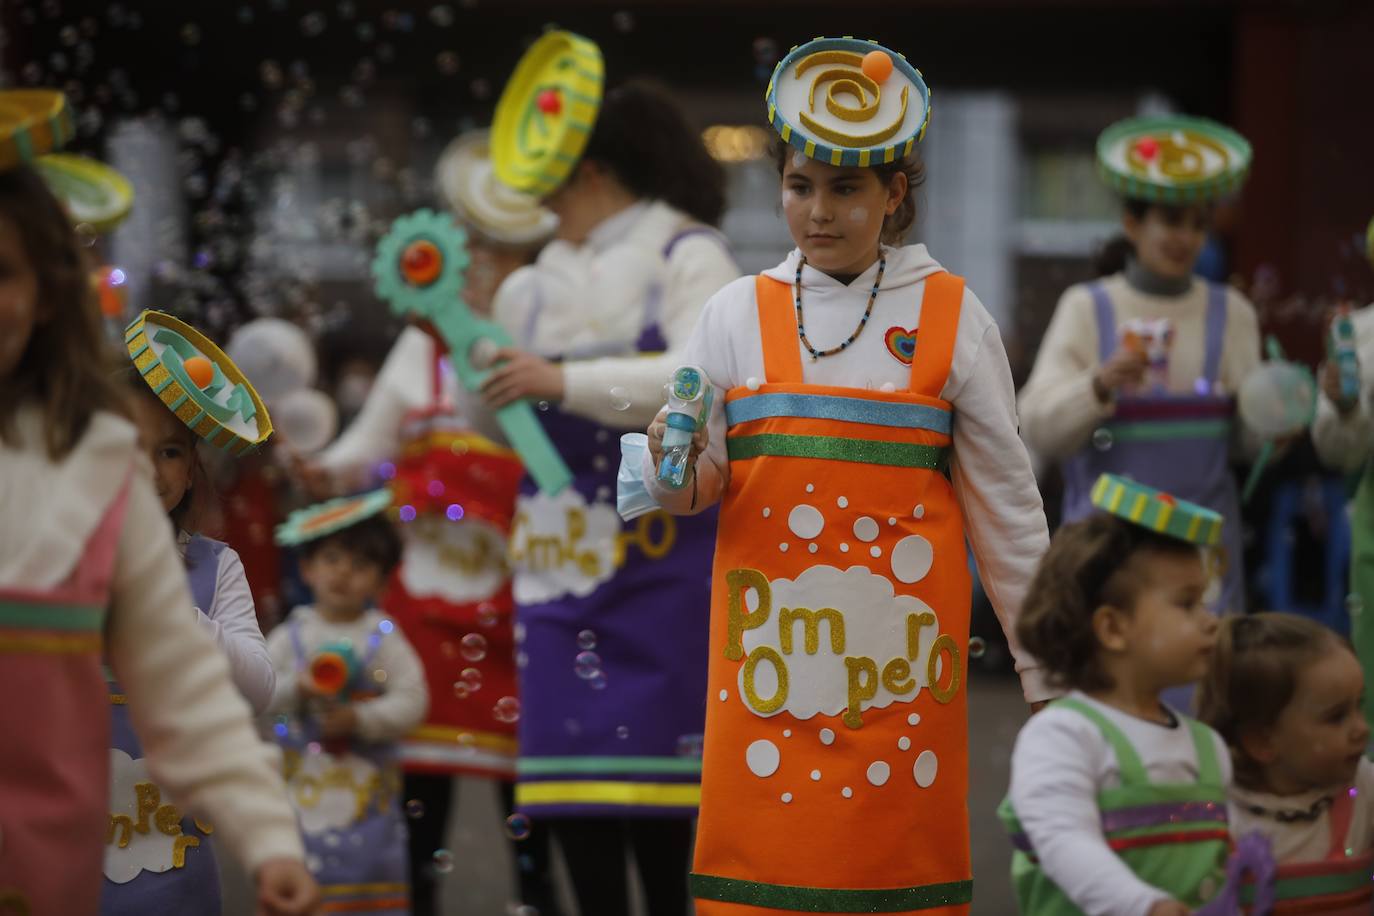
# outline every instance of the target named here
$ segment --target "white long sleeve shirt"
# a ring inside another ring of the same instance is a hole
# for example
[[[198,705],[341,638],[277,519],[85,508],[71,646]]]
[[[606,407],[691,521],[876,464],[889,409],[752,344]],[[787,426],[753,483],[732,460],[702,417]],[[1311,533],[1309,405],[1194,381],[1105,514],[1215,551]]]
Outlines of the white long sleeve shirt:
[[[1036,662],[1020,649],[1013,627],[1031,577],[1049,542],[1041,501],[1025,447],[1018,436],[1015,398],[1007,358],[997,325],[977,297],[965,288],[950,374],[941,395],[954,406],[952,480],[982,581],[1008,639],[1029,703],[1053,696],[1040,679]],[[728,488],[730,472],[725,450],[724,391],[765,379],[754,279],[746,276],[728,285],[709,300],[681,360],[703,367],[716,389],[715,404],[708,426],[710,444],[697,463],[696,505],[692,506],[693,489],[671,490],[659,485],[648,467],[644,476],[650,492],[663,507],[676,514],[699,512],[718,501]],[[867,329],[845,351],[814,361],[802,351],[803,382],[807,384],[904,391],[910,384],[911,367],[889,353],[883,331],[889,327],[918,328],[925,277],[942,269],[922,245],[882,249],[888,263]],[[876,263],[847,286],[808,265],[802,272],[803,307],[808,338],[817,349],[828,349],[847,339],[862,316],[878,267]],[[783,262],[764,275],[793,284],[800,252],[794,249]]]
[[[215,594],[210,609],[196,608],[196,614],[201,624],[211,635],[228,660],[234,684],[249,703],[255,715],[263,712],[270,701],[275,683],[275,674],[258,622],[251,592],[241,560],[234,550],[226,546],[220,552],[217,562]],[[177,537],[178,549],[183,558],[191,536],[183,530]]]
[[[154,780],[190,811],[216,824],[216,840],[251,872],[269,858],[303,859],[303,850],[271,749],[258,740],[245,702],[233,685],[227,660],[191,612],[192,600],[167,518],[152,485],[150,466],[136,447],[135,428],[111,414],[97,414],[77,447],[60,462],[51,462],[42,446],[41,413],[30,407],[20,412],[16,442],[0,442],[0,588],[45,590],[65,581],[82,557],[85,543],[133,468],[125,519],[119,535],[106,629],[106,655],[129,701],[128,708]]]
[[[1319,457],[1330,469],[1350,473],[1360,470],[1374,451],[1374,385],[1371,381],[1371,370],[1374,366],[1374,304],[1357,311],[1352,317],[1356,335],[1356,344],[1361,373],[1361,391],[1357,406],[1345,417],[1341,417],[1337,408],[1323,393],[1319,395],[1317,414],[1312,429],[1312,438]]]
[[[299,669],[291,635],[292,626],[299,626],[301,644],[307,658],[327,643],[347,640],[355,647],[355,653],[364,653],[368,640],[383,622],[390,622],[390,627],[381,640],[364,676],[382,692],[378,697],[356,703],[359,737],[370,743],[388,743],[398,741],[423,722],[428,708],[429,698],[422,663],[398,626],[378,610],[367,610],[352,621],[327,621],[312,606],[300,606],[268,637],[268,647],[277,676],[276,688],[268,713],[275,715],[294,711],[300,703],[298,685]]]
[[[1155,903],[1171,895],[1142,881],[1108,846],[1102,829],[1098,793],[1121,784],[1119,765],[1114,752],[1097,725],[1075,710],[1051,706],[1031,718],[1019,733],[1012,753],[1010,801],[1045,873],[1087,916],[1144,916]],[[1151,783],[1197,783],[1200,769],[1191,732],[1182,722],[1169,726],[1137,718],[1075,691],[1070,696],[1093,707],[1123,732],[1137,753]],[[1219,734],[1212,732],[1224,784],[1231,781],[1230,754]]]

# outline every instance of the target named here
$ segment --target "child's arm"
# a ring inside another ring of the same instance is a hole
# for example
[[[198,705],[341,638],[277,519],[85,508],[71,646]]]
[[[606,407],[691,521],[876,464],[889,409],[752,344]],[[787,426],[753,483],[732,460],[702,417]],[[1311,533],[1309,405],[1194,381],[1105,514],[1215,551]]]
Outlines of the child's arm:
[[[391,347],[359,413],[339,437],[315,457],[317,464],[332,472],[341,473],[355,471],[375,462],[390,458],[398,452],[400,424],[407,410],[428,402],[432,388],[434,345],[429,335],[418,327],[407,324]]]
[[[1050,708],[1031,718],[1018,736],[1012,757],[1010,801],[1046,875],[1088,916],[1145,916],[1157,902],[1169,900],[1169,894],[1140,880],[1106,843],[1096,799],[1100,788],[1097,782],[1103,756],[1110,753],[1093,723],[1071,711]]]
[[[146,753],[152,777],[185,807],[215,823],[217,839],[252,873],[271,860],[303,860],[303,849],[280,775],[273,766],[271,754],[253,730],[246,705],[231,683],[227,661],[188,610],[192,605],[184,569],[178,558],[162,507],[145,476],[136,472],[117,551],[107,632],[109,660],[129,699],[129,712]]]
[[[647,430],[650,442],[643,459],[643,478],[649,494],[667,511],[675,515],[689,515],[701,512],[720,501],[729,486],[730,470],[726,447],[725,392],[740,384],[731,346],[731,319],[740,315],[753,317],[757,312],[740,301],[741,281],[722,290],[707,303],[687,345],[680,364],[697,366],[704,370],[714,389],[712,408],[705,430],[697,435],[705,440],[705,447],[696,457],[692,477],[682,489],[671,489],[657,482],[657,471],[666,407],[661,408]],[[752,280],[746,280],[749,302],[753,303]]]
[[[369,671],[364,672],[364,677],[371,677],[373,669],[385,671],[385,692],[377,698],[353,703],[357,736],[368,742],[385,743],[400,740],[422,723],[428,710],[429,698],[422,665],[415,651],[397,627],[383,638]],[[492,697],[493,706],[500,698]]]
[[[208,612],[200,608],[199,618],[202,625],[213,637],[228,659],[234,684],[249,703],[255,716],[265,711],[273,696],[276,674],[257,620],[253,599],[240,558],[235,551],[226,547],[220,555],[214,603]]]
[[[1066,290],[1059,301],[1041,344],[1030,376],[1020,393],[1019,403],[1023,434],[1027,443],[1040,454],[1048,458],[1063,458],[1086,444],[1093,429],[1114,412],[1114,400],[1100,401],[1094,388],[1094,376],[1098,366],[1098,330],[1091,295],[1086,286],[1078,285]]]
[[[997,326],[988,322],[977,345],[971,371],[960,381],[958,390],[947,395],[954,405],[952,480],[985,591],[999,619],[1021,677],[1025,698],[1033,704],[1055,695],[1045,687],[1038,670],[1038,662],[1022,650],[1014,632],[1023,599],[1040,558],[1048,548],[1049,538],[1041,498],[1025,447],[1018,435],[1015,398],[1008,363]],[[967,293],[964,308],[983,308]],[[976,323],[961,321],[961,329]]]

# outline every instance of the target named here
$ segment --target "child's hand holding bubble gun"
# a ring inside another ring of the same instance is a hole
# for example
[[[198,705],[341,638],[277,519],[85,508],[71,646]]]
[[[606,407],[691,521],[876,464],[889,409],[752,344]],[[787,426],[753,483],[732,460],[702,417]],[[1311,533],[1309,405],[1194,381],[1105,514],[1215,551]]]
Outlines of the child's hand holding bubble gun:
[[[675,371],[669,382],[669,400],[664,412],[651,425],[649,433],[649,447],[658,467],[657,480],[675,490],[685,486],[695,460],[694,443],[697,452],[705,446],[705,430],[713,399],[713,391],[702,370],[694,366],[682,366]]]

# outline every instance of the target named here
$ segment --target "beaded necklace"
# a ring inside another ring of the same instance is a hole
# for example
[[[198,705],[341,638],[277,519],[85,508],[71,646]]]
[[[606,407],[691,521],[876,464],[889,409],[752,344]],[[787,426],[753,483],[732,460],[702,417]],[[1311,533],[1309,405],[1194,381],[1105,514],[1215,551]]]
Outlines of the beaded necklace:
[[[802,300],[802,271],[807,262],[805,256],[800,256],[794,283],[795,303],[799,337],[801,342],[811,356],[812,361],[841,352],[854,342],[864,329],[871,316],[884,273],[886,264],[885,256],[880,256],[878,270],[870,294],[865,312],[858,326],[848,339],[839,345],[823,351],[816,350],[807,338],[804,327]]]

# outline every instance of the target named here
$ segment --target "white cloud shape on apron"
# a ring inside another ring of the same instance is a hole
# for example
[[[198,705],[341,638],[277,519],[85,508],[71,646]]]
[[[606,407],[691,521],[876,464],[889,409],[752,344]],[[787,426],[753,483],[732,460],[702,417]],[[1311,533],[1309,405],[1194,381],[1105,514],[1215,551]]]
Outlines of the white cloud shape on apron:
[[[456,604],[472,603],[489,599],[499,591],[506,579],[506,537],[500,529],[482,519],[465,518],[457,522],[433,515],[424,515],[401,529],[405,536],[400,577],[405,589],[416,598],[438,597]]]
[[[931,607],[916,597],[896,594],[891,580],[862,566],[852,566],[843,571],[825,564],[808,568],[795,579],[771,579],[771,614],[761,626],[743,631],[742,644],[747,654],[765,645],[781,655],[788,669],[788,695],[780,708],[766,715],[746,704],[756,715],[767,718],[785,711],[803,721],[817,715],[838,716],[847,709],[849,676],[844,657],[867,657],[874,661],[880,673],[890,659],[907,657],[907,615],[935,614]],[[805,653],[804,621],[793,620],[791,654],[784,654],[779,619],[782,608],[837,609],[844,618],[844,652],[832,652],[830,623],[823,621],[815,625],[820,635],[816,654]],[[931,648],[940,631],[937,622],[920,627],[918,658],[909,661],[911,678],[916,686],[909,694],[895,695],[878,680],[875,696],[860,703],[861,710],[885,708],[895,702],[911,702],[927,684],[927,661]],[[766,661],[754,668],[754,688],[758,697],[773,697],[777,691],[776,668]],[[758,595],[752,588],[745,593],[746,607],[752,612],[758,608]],[[743,699],[745,666],[741,663],[737,682]]]
[[[554,600],[569,594],[586,597],[614,574],[617,542],[622,530],[622,523],[612,504],[598,502],[589,505],[575,487],[568,487],[554,498],[540,492],[519,497],[510,550],[515,601],[521,604],[536,604]]]
[[[349,826],[357,820],[360,794],[378,778],[379,768],[368,759],[352,754],[307,753],[301,756],[299,766],[287,784],[289,798],[298,816],[302,831],[308,835],[317,835]]]
[[[155,873],[165,872],[173,868],[173,851],[176,837],[160,831],[155,825],[153,812],[147,812],[145,819],[146,833],[130,827],[128,845],[122,848],[118,844],[125,830],[117,823],[107,843],[104,861],[104,874],[111,882],[122,884],[132,880],[145,870]],[[139,823],[137,784],[152,784],[144,758],[134,760],[124,751],[112,748],[110,752],[110,788],[109,811],[112,818],[119,816],[127,817],[132,825]],[[170,800],[159,788],[160,805],[171,804]]]

